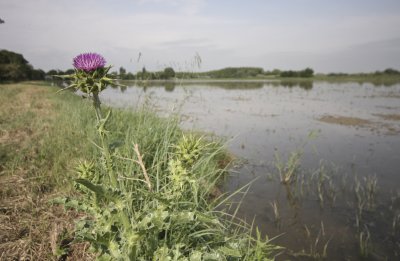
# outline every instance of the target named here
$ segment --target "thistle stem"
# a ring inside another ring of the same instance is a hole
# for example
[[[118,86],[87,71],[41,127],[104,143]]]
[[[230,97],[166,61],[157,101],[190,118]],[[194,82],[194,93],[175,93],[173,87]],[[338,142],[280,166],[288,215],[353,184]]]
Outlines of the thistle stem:
[[[98,92],[93,92],[93,103],[96,113],[98,124],[99,124],[101,119],[103,118],[102,115],[100,106],[101,104],[99,97]]]
[[[109,149],[106,135],[100,131],[99,130],[99,135],[101,140],[102,146],[103,157],[104,157],[106,168],[108,172],[111,185],[116,188],[117,186],[118,188],[118,182],[115,175],[112,163],[111,156]],[[102,120],[106,121],[107,120],[109,115],[104,119],[103,119],[101,111],[101,103],[98,94],[98,92],[93,92],[93,104],[95,108],[97,119],[98,128],[100,128],[101,124],[106,124],[104,123],[106,122],[102,123]],[[120,215],[120,219],[125,229],[128,231],[131,229],[131,224],[128,216],[125,212],[121,212]]]
[[[101,140],[103,152],[106,168],[108,172],[111,184],[115,187],[118,187],[118,182],[117,180],[114,172],[112,163],[111,156],[105,134],[99,131],[99,135]],[[93,92],[93,103],[96,113],[98,128],[105,123],[100,122],[105,119],[103,119],[100,106],[101,104],[99,97],[98,92]]]
[[[112,163],[111,156],[109,149],[106,135],[102,133],[99,130],[99,134],[101,141],[103,150],[103,155],[105,159],[106,168],[108,172],[110,180],[111,185],[116,188],[117,186],[118,188],[118,182],[115,175]],[[97,119],[97,123],[100,128],[101,124],[106,124],[101,122],[102,120],[107,121],[109,115],[104,119],[103,119],[101,111],[101,103],[97,92],[93,92],[93,104],[95,108]],[[125,229],[128,231],[130,230],[131,226],[128,215],[124,212],[120,212],[120,219]]]

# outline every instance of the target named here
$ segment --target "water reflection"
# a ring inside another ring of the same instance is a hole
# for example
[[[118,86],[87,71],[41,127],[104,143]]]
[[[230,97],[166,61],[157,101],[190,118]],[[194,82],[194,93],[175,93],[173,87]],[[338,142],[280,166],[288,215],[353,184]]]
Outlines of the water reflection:
[[[146,101],[151,100],[155,110],[162,115],[174,114],[178,103],[182,117],[182,128],[198,129],[230,139],[228,149],[247,162],[232,172],[224,187],[228,191],[234,191],[257,178],[243,201],[239,215],[248,220],[254,220],[260,229],[271,237],[281,235],[276,241],[290,249],[285,258],[303,260],[321,257],[327,244],[328,258],[332,260],[358,260],[360,236],[369,233],[374,255],[391,260],[399,260],[400,246],[400,196],[396,192],[400,183],[400,137],[399,104],[400,85],[384,88],[377,88],[372,84],[315,82],[311,81],[218,82],[145,82],[126,88],[107,89],[102,95],[102,101],[113,106],[135,108]],[[283,185],[277,177],[275,156],[278,152],[286,162],[292,151],[303,150],[301,161],[301,171],[294,182]],[[343,118],[355,120],[347,123],[320,121],[321,117],[333,115],[337,119]],[[367,200],[376,188],[376,197],[372,208]],[[320,163],[322,159],[332,163],[333,167],[322,169]],[[318,130],[318,137],[309,140],[309,134]],[[374,190],[374,180],[367,177],[377,177],[377,185]],[[356,125],[357,121],[367,123]]]
[[[152,88],[164,88],[165,91],[169,92],[173,92],[176,87],[188,87],[192,86],[205,85],[209,87],[219,88],[227,90],[254,90],[263,88],[265,86],[284,87],[289,88],[293,88],[297,87],[305,90],[309,90],[313,88],[313,80],[302,80],[298,81],[292,80],[287,80],[285,81],[189,81],[182,82],[176,81],[130,81],[132,82],[126,81],[122,83],[127,86],[134,87],[141,87],[145,91]],[[122,92],[126,90],[126,87],[123,89],[121,89]]]
[[[297,81],[299,82],[293,81],[282,81],[278,84],[275,84],[275,86],[280,86],[289,88],[298,87],[305,90],[311,90],[313,87],[313,81],[303,80],[305,81]]]
[[[165,91],[170,92],[174,91],[174,90],[176,86],[176,84],[171,82],[169,83],[165,83],[164,87]]]

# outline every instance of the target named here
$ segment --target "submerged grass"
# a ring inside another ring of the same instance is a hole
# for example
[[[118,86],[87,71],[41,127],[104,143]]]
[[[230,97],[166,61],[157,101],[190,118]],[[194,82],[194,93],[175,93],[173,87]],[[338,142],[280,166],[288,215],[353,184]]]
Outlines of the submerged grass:
[[[0,224],[0,259],[61,260],[91,260],[97,257],[105,259],[156,260],[263,260],[272,259],[275,247],[266,239],[250,237],[253,227],[212,208],[225,202],[224,198],[220,197],[210,201],[210,194],[225,170],[220,163],[225,160],[223,148],[219,143],[208,138],[183,133],[179,128],[177,118],[161,119],[147,109],[133,113],[114,109],[109,121],[103,130],[107,135],[107,150],[112,161],[104,157],[105,148],[97,133],[95,112],[90,103],[82,101],[79,97],[71,93],[56,94],[56,89],[39,83],[24,83],[0,86],[1,133],[0,140],[0,189],[1,201]],[[55,200],[74,210],[65,212],[59,207],[47,203],[61,195],[63,199]],[[112,168],[118,187],[110,187],[106,172]],[[80,220],[76,233],[72,232],[76,218]],[[97,254],[88,251],[89,245],[88,241]],[[78,188],[79,194],[73,188]]]
[[[338,258],[340,256],[347,260],[346,255],[351,260],[355,259],[370,260],[397,260],[400,253],[399,249],[400,193],[386,192],[379,189],[378,175],[365,175],[360,177],[355,174],[341,173],[340,169],[322,160],[317,168],[308,170],[301,167],[301,156],[294,162],[291,156],[284,163],[277,156],[271,166],[276,168],[275,175],[276,179],[272,180],[286,192],[286,198],[280,201],[280,211],[277,216],[276,198],[270,201],[274,224],[278,215],[281,226],[279,233],[292,233],[287,227],[301,225],[305,228],[305,236],[310,242],[303,244],[303,248],[296,252],[289,249],[282,254],[301,260],[308,258],[317,260]],[[354,242],[354,250],[346,249],[335,237],[343,232],[336,233],[340,229],[335,222],[333,229],[331,219],[340,219],[344,217],[343,222],[349,236],[353,238],[348,241]],[[308,223],[306,215],[299,214],[298,210],[315,204],[318,201],[321,210],[316,214],[321,222],[320,230],[316,225],[316,221]],[[296,169],[296,175],[290,175],[290,179],[282,178],[287,169]],[[339,254],[337,249],[345,249],[345,254]],[[303,155],[302,151],[297,151],[293,155]],[[313,233],[317,235],[314,241]],[[293,217],[287,214],[294,213]],[[281,182],[287,180],[292,182]]]

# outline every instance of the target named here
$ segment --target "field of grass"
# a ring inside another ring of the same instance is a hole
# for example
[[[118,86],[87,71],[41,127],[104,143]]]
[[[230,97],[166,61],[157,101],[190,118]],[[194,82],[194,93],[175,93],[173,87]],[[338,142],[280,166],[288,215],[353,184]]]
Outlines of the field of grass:
[[[92,121],[87,113],[81,113],[90,110],[88,106],[81,106],[82,102],[71,94],[63,95],[56,94],[57,89],[38,83],[24,83],[20,84],[0,85],[0,218],[0,260],[51,260],[60,243],[60,235],[66,231],[71,231],[77,213],[66,213],[62,208],[50,205],[48,200],[56,196],[71,194],[73,169],[77,161],[91,155],[94,151],[88,139],[95,134],[88,126],[88,122]],[[75,246],[76,250],[74,254],[76,259],[84,259],[90,256],[83,250],[85,246],[81,244]]]
[[[182,132],[179,128],[177,118],[161,119],[146,108],[135,113],[114,109],[107,127],[108,155],[97,132],[95,112],[89,100],[84,100],[70,92],[56,93],[58,89],[40,82],[0,85],[0,260],[92,260],[100,256],[105,260],[126,260],[171,260],[251,260],[266,260],[272,258],[274,247],[265,239],[251,237],[252,227],[221,211],[227,198],[215,196],[216,184],[225,171],[226,164],[220,164],[226,159],[223,148],[219,142]],[[61,201],[72,208],[67,211],[54,203]],[[106,177],[111,170],[118,179],[114,182]],[[81,227],[75,231],[76,220],[81,220]]]

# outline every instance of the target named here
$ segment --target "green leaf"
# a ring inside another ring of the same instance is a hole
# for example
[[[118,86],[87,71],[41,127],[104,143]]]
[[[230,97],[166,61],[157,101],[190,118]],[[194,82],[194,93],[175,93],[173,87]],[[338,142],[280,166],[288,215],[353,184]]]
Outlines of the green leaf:
[[[84,186],[90,190],[95,193],[98,198],[102,198],[113,199],[101,185],[96,185],[86,179],[75,179],[75,182]]]
[[[218,253],[205,253],[203,256],[203,260],[206,261],[219,261],[223,260],[221,255]]]
[[[215,217],[214,217],[211,215],[209,215],[209,216],[203,213],[198,212],[196,213],[197,219],[201,222],[211,224],[217,225],[220,224],[219,220]]]
[[[189,223],[194,221],[194,212],[186,211],[182,211],[184,212],[174,214],[172,217],[173,221],[174,222],[178,224],[182,224]]]
[[[202,253],[199,251],[196,250],[194,251],[190,254],[189,260],[192,261],[201,261],[202,259]]]
[[[220,248],[219,247],[219,251],[220,251],[225,255],[234,257],[238,257],[238,258],[242,257],[242,255],[238,249],[229,248],[229,247],[224,246]]]

